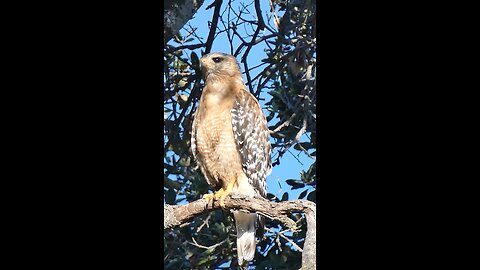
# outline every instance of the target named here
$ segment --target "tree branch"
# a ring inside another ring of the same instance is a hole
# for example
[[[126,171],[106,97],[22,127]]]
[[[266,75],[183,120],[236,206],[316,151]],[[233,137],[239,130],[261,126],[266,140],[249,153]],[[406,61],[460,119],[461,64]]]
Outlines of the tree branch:
[[[203,4],[204,0],[188,0],[184,1],[166,0],[164,3],[164,44],[166,44],[173,36],[179,32],[182,27],[186,24]]]
[[[224,199],[225,207],[222,209],[229,210],[236,210],[260,214],[271,219],[277,220],[284,224],[293,231],[297,231],[296,223],[287,216],[289,213],[302,212],[305,214],[307,222],[307,229],[302,257],[302,269],[315,269],[316,263],[316,204],[306,200],[294,200],[275,203],[262,198],[251,198],[243,195],[231,194]],[[205,213],[222,208],[217,200],[210,203],[207,200],[201,199],[190,203],[182,205],[164,205],[164,229],[169,229],[187,223],[200,214]]]
[[[209,33],[206,44],[205,54],[206,54],[210,53],[213,43],[218,22],[219,14],[220,14],[220,10],[223,0],[215,0],[212,4],[207,7],[207,9],[212,8],[210,7],[215,7],[214,12],[212,19],[211,27]]]

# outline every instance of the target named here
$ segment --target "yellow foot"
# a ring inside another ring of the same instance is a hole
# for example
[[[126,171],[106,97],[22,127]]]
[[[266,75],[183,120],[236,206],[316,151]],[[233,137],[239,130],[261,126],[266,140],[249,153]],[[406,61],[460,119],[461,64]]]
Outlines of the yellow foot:
[[[225,206],[224,199],[232,192],[234,184],[234,182],[232,182],[227,185],[226,189],[222,188],[213,194],[206,194],[201,197],[209,202],[210,202],[214,200],[218,200],[220,201],[220,205],[223,209]]]
[[[221,189],[222,192],[219,191],[218,198],[220,201],[220,205],[223,209],[225,206],[225,205],[224,201],[227,196],[231,193],[232,193],[235,182],[233,181],[231,181],[227,186],[225,190]]]
[[[212,194],[207,194],[203,195],[203,199],[207,200],[208,203],[213,203],[214,200],[218,200],[223,193],[224,191],[222,187],[220,190]]]
[[[202,196],[202,200],[203,199],[207,201],[207,205],[210,205],[211,204],[213,208],[213,203],[215,198],[215,194],[205,194]]]
[[[202,197],[202,199],[204,199],[208,201],[209,202],[213,200],[214,200],[215,194],[204,194]]]
[[[229,193],[228,193],[226,191],[222,192],[218,197],[217,200],[220,200],[220,205],[223,209],[225,206],[225,205],[224,201],[226,197]]]

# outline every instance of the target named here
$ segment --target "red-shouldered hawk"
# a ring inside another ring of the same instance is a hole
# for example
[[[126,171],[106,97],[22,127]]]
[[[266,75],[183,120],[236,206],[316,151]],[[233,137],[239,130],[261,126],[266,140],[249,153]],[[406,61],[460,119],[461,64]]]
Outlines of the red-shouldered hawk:
[[[239,65],[233,56],[222,53],[210,53],[202,57],[200,61],[205,83],[201,98],[193,121],[191,143],[193,154],[207,181],[217,192],[205,195],[206,199],[220,199],[221,205],[226,196],[231,193],[241,194],[253,197],[257,194],[266,198],[266,177],[271,171],[271,147],[269,141],[269,131],[266,119],[257,100],[245,87]],[[245,261],[251,261],[254,257],[256,248],[255,229],[256,221],[263,237],[264,218],[256,214],[233,211],[237,232],[237,249],[239,266]]]

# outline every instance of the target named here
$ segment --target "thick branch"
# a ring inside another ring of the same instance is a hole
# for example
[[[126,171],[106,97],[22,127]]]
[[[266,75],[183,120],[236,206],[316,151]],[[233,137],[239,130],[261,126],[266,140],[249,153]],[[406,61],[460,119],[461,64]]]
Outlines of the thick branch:
[[[316,204],[306,200],[294,200],[275,203],[262,198],[252,198],[241,195],[234,194],[227,196],[224,202],[226,206],[222,209],[229,210],[236,210],[255,213],[262,215],[271,219],[278,220],[294,231],[297,230],[295,222],[286,216],[290,213],[301,212],[305,214],[307,222],[307,229],[305,241],[303,249],[302,260],[302,269],[315,269],[316,255]],[[182,205],[164,205],[164,229],[169,229],[187,223],[200,214],[212,211],[221,208],[218,200],[208,203],[204,198],[190,203]]]
[[[183,26],[190,20],[200,7],[203,4],[204,0],[166,0],[164,3],[164,43],[166,44],[174,35],[178,33]]]

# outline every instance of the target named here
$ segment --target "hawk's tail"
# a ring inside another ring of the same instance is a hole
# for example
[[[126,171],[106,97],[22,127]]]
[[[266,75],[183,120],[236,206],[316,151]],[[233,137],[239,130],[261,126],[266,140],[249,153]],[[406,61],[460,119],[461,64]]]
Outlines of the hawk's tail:
[[[255,230],[255,223],[257,218],[257,214],[252,214],[235,211],[234,216],[237,232],[237,247],[238,261],[239,265],[243,265],[243,261],[252,261],[255,254],[256,247]]]

